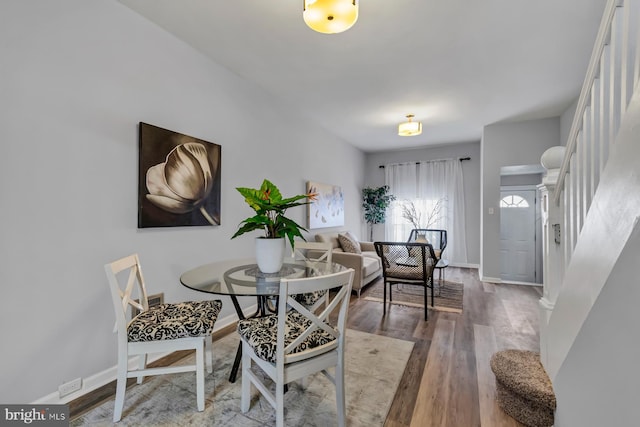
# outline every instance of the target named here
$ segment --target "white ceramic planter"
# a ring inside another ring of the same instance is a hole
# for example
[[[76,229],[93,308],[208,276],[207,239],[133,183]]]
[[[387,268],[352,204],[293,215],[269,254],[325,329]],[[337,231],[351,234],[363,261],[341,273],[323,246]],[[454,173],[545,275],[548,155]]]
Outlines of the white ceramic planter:
[[[262,273],[275,273],[281,270],[285,253],[285,238],[274,238],[272,239],[260,237],[255,239],[256,257],[257,264]]]

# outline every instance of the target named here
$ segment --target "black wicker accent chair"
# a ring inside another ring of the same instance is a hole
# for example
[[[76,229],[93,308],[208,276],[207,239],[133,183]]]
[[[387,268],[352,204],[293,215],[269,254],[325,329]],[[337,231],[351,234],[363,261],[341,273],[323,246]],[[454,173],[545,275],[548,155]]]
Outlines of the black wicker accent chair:
[[[447,246],[447,230],[439,229],[413,229],[410,234],[408,242],[414,242],[418,235],[424,235],[429,243],[433,246],[435,254],[437,259],[440,260],[444,251]]]
[[[386,305],[387,285],[389,289],[389,302],[393,301],[392,296],[392,285],[404,284],[419,285],[424,287],[425,321],[428,317],[428,289],[431,289],[431,305],[434,306],[434,290],[433,271],[437,260],[432,244],[412,242],[375,242],[374,246],[378,255],[382,259],[383,271],[383,313],[386,314]]]

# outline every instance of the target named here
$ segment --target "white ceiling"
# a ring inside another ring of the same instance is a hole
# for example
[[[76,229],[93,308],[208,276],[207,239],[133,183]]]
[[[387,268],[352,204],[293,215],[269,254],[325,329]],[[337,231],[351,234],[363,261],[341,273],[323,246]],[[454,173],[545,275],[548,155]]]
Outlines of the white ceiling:
[[[579,94],[606,0],[361,0],[358,22],[348,31],[334,35],[324,35],[307,28],[302,19],[302,0],[119,0],[124,4],[164,28],[223,66],[279,97],[295,111],[307,117],[353,145],[367,152],[480,140],[483,126],[498,122],[550,117],[560,115]],[[397,126],[410,112],[423,124],[423,135],[412,137],[397,136]]]

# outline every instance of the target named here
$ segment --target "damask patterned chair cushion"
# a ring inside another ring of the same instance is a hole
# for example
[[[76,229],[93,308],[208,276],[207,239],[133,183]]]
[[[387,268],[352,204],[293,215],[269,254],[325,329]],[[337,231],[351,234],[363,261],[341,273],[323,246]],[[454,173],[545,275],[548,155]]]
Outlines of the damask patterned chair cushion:
[[[256,355],[262,359],[275,364],[276,354],[277,326],[278,318],[274,315],[270,316],[260,317],[241,320],[238,323],[237,331],[250,345],[254,350]],[[304,332],[311,322],[295,310],[292,310],[287,313],[287,318],[285,322],[286,333],[285,338],[285,346],[289,345],[295,339]],[[335,340],[333,336],[321,330],[314,330],[310,336],[294,349],[292,353],[297,353],[329,343]]]
[[[132,320],[127,329],[128,341],[133,342],[175,339],[189,337],[205,336],[211,333],[222,306],[221,300],[212,301],[184,302],[173,304],[161,304],[141,313]]]
[[[293,298],[301,304],[305,306],[309,307],[315,304],[319,300],[326,295],[326,290],[322,291],[316,291],[308,293],[294,295]]]

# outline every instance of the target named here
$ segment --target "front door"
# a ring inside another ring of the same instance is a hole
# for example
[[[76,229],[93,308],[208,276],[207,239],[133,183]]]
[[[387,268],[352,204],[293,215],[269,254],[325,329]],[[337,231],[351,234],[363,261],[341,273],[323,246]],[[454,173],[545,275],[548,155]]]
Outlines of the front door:
[[[536,190],[513,190],[503,189],[501,192],[500,213],[501,260],[501,280],[521,282],[536,283],[535,267],[536,263],[535,228],[535,202]]]

